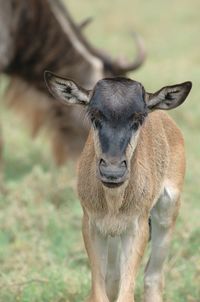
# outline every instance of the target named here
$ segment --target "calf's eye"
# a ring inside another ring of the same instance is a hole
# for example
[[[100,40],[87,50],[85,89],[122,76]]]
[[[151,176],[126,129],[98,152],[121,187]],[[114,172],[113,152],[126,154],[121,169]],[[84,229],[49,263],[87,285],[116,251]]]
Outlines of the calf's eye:
[[[95,128],[99,128],[97,129],[101,128],[101,121],[96,119],[92,119],[92,122]]]
[[[136,131],[139,127],[139,122],[135,121],[131,124],[131,130]]]

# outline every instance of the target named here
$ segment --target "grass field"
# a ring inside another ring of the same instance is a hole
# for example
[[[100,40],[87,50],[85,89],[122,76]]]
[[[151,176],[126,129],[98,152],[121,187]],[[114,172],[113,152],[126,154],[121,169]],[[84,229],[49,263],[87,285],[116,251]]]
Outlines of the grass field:
[[[4,172],[0,197],[0,302],[82,302],[89,292],[90,273],[81,235],[81,210],[75,191],[76,181],[75,164],[71,162],[59,170],[54,166],[49,149],[48,142],[43,132],[36,140],[32,141],[24,124],[16,114],[9,111],[1,104],[1,123],[3,127],[4,147]],[[181,209],[171,247],[166,268],[165,302],[200,302],[200,296],[200,41],[199,37],[200,27],[200,0],[170,0],[166,1],[124,0],[97,1],[85,0],[66,0],[71,11],[77,20],[81,20],[88,16],[94,16],[94,23],[86,30],[86,34],[91,41],[100,48],[105,48],[114,55],[126,53],[130,59],[135,48],[127,34],[132,28],[141,33],[144,38],[148,52],[148,58],[143,68],[129,76],[142,82],[148,91],[155,91],[168,84],[173,84],[188,80],[193,81],[193,89],[190,96],[184,105],[171,113],[184,133],[187,153],[187,171]],[[144,264],[139,273],[136,291],[136,301],[141,301],[142,291],[142,280]],[[2,77],[0,87],[3,95],[6,79]]]

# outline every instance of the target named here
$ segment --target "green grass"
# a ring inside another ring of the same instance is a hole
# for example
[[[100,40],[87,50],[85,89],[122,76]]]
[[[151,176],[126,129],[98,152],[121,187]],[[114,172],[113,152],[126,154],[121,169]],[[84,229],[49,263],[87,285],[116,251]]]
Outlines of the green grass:
[[[52,162],[48,141],[43,133],[36,140],[32,141],[19,117],[2,106],[1,111],[1,123],[3,127],[4,147],[4,178],[1,186],[0,203],[0,302],[82,302],[88,293],[90,284],[90,272],[81,234],[81,209],[75,192],[76,180],[74,163],[69,163],[58,171]],[[200,49],[199,35],[200,21],[199,15],[200,4],[198,0],[189,1],[183,0],[153,1],[137,0],[85,1],[69,0],[67,2],[75,18],[79,21],[88,16],[94,16],[94,23],[85,31],[88,37],[96,46],[106,49],[114,55],[126,54],[130,59],[133,55],[134,45],[126,33],[132,29],[140,32],[144,38],[148,52],[148,56],[145,66],[130,76],[142,82],[148,91],[155,91],[163,86],[189,80],[193,81],[193,89],[190,96],[184,105],[171,113],[184,133],[187,153],[187,170],[181,208],[166,267],[165,302],[200,302],[200,189],[199,185],[200,175]],[[139,273],[136,291],[136,301],[141,301],[143,266]],[[2,77],[1,82],[1,89],[3,92],[6,81]]]

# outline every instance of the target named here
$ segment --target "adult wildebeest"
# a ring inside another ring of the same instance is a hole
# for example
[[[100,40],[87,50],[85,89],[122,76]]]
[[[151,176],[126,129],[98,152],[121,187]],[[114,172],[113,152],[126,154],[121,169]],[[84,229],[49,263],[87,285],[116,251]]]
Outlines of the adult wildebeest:
[[[80,108],[67,108],[56,102],[49,95],[42,80],[44,70],[48,69],[74,79],[86,88],[90,88],[100,79],[106,76],[122,75],[129,71],[134,70],[143,63],[145,56],[144,48],[140,40],[137,39],[138,53],[136,58],[133,63],[123,63],[119,60],[114,60],[104,53],[90,45],[81,33],[80,26],[75,24],[68,12],[59,0],[0,0],[0,70],[11,77],[11,82],[9,96],[9,104],[22,112],[32,127],[32,132],[34,136],[43,125],[49,128],[52,139],[53,152],[57,163],[62,164],[69,153],[75,154],[81,150],[88,133],[87,123],[82,123],[81,118]]]
[[[145,285],[144,302],[162,302],[163,278],[163,265],[166,258],[172,233],[180,204],[180,196],[184,179],[185,169],[184,140],[180,131],[170,117],[160,110],[169,110],[181,105],[189,94],[192,84],[188,82],[176,85],[164,87],[155,93],[147,93],[141,83],[125,78],[108,78],[99,81],[92,91],[83,89],[73,81],[58,77],[51,73],[47,72],[46,77],[47,84],[52,94],[67,104],[80,104],[86,107],[92,126],[91,130],[80,159],[78,174],[78,190],[84,214],[83,221],[83,235],[92,271],[92,290],[88,302],[106,302],[110,301],[125,302],[133,302],[133,292],[136,274],[148,240],[148,219],[151,212],[152,236],[152,252],[145,271]]]

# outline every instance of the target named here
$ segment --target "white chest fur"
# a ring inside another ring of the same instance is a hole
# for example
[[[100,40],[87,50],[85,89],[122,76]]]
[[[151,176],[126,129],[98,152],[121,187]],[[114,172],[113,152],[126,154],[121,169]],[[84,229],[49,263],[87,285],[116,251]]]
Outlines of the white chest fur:
[[[107,207],[107,209],[105,213],[97,214],[93,214],[92,218],[92,222],[95,224],[98,229],[102,234],[107,235],[116,236],[121,234],[127,230],[134,222],[137,218],[137,216],[132,214],[131,215],[127,215],[127,213],[123,213],[120,209],[122,205],[124,200],[124,195],[125,187],[124,185],[120,187],[113,189],[104,188],[105,195]]]

